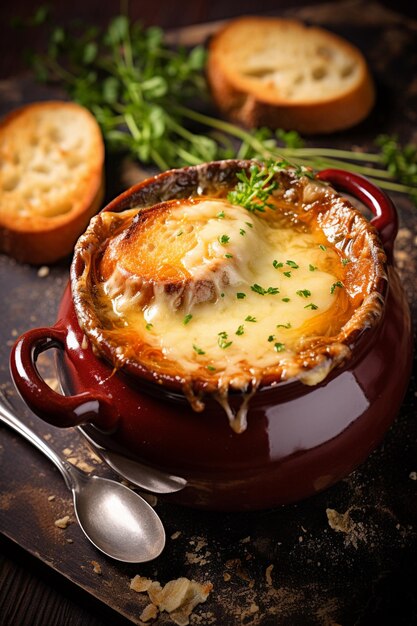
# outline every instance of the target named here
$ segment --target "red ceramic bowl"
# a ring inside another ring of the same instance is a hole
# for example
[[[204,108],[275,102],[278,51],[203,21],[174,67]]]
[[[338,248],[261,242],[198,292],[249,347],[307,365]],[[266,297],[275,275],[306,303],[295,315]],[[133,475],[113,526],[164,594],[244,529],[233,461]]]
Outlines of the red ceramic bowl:
[[[51,424],[63,427],[87,424],[90,436],[101,444],[119,451],[159,470],[185,478],[188,486],[170,497],[181,503],[196,507],[223,510],[238,510],[266,508],[299,500],[322,490],[349,474],[377,446],[397,414],[406,390],[411,370],[412,339],[409,309],[397,274],[393,265],[393,247],[397,229],[397,216],[393,204],[385,194],[364,178],[339,170],[326,170],[319,174],[320,179],[357,198],[375,215],[371,221],[377,231],[387,256],[388,287],[385,296],[383,314],[377,324],[363,334],[355,344],[351,358],[344,365],[336,367],[320,384],[310,388],[297,380],[289,380],[259,390],[251,400],[246,431],[238,434],[233,431],[218,404],[208,399],[203,413],[195,413],[181,395],[159,388],[122,371],[115,373],[112,365],[97,357],[85,342],[77,320],[69,286],[64,295],[54,327],[30,330],[17,340],[11,354],[11,370],[14,381],[23,398],[34,412]],[[39,353],[52,347],[61,348],[61,382],[68,395],[63,396],[51,390],[38,373],[35,362]],[[128,206],[145,189],[142,184],[127,192],[111,203],[110,208]],[[166,173],[147,182],[148,186],[165,185],[172,173]],[[182,178],[176,173],[177,192]]]

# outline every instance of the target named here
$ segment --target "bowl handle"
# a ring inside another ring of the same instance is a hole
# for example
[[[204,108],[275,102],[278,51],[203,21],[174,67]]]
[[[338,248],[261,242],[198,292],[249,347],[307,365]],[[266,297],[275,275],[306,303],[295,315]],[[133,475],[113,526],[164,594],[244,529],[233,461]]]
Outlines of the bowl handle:
[[[114,429],[117,422],[118,416],[108,397],[98,391],[86,391],[76,395],[68,396],[61,395],[50,388],[41,376],[36,366],[38,355],[51,348],[65,349],[66,329],[55,326],[29,330],[20,337],[12,348],[10,359],[10,368],[15,385],[26,403],[33,412],[50,424],[60,427],[69,427],[88,422],[92,422],[101,429],[106,430]]]
[[[375,217],[371,220],[371,224],[375,227],[379,234],[382,243],[387,253],[389,260],[392,261],[394,243],[398,229],[398,218],[395,206],[389,197],[379,188],[372,183],[366,178],[360,175],[342,170],[334,169],[327,169],[318,173],[318,178],[323,181],[331,183],[337,189],[350,193],[355,197],[364,203],[367,208],[371,210]]]

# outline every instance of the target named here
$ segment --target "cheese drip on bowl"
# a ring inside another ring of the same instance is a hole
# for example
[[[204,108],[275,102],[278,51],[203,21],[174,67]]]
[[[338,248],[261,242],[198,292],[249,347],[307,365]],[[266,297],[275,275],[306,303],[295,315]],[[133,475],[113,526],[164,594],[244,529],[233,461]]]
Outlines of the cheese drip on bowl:
[[[109,243],[102,260],[102,281],[98,286],[100,306],[106,310],[124,355],[140,354],[144,346],[160,360],[175,364],[180,375],[214,379],[218,392],[215,396],[225,408],[233,428],[239,433],[246,428],[245,400],[236,416],[227,402],[229,389],[255,391],[261,375],[278,367],[284,380],[300,374],[300,362],[297,356],[305,342],[316,336],[335,335],[353,312],[341,278],[345,270],[340,255],[335,248],[325,246],[323,233],[292,221],[284,215],[257,215],[219,198],[201,198],[174,202],[167,211],[162,206],[156,220],[150,215],[133,236],[135,220],[142,219],[141,211],[132,209],[122,230]],[[314,384],[328,372],[324,366],[316,376]]]

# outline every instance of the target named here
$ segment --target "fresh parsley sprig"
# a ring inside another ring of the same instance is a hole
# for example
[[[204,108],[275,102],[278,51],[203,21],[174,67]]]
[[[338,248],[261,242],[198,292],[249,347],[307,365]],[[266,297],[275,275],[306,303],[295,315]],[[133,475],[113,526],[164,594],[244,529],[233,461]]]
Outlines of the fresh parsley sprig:
[[[250,167],[249,174],[243,170],[235,175],[238,182],[233,190],[228,193],[227,200],[233,204],[241,206],[252,212],[265,212],[266,208],[274,209],[274,205],[268,201],[270,196],[277,187],[277,182],[273,178],[278,168],[277,164],[269,163],[262,166],[255,164]]]

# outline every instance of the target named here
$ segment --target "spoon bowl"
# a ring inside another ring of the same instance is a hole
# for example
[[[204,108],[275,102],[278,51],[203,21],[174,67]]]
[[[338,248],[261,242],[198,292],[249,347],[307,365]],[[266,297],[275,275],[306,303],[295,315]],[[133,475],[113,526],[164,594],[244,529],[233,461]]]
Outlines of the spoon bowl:
[[[57,452],[17,417],[4,403],[0,400],[0,420],[24,437],[42,452],[54,463],[61,473],[68,488],[72,491],[75,515],[84,534],[95,547],[108,556],[119,561],[134,563],[143,563],[154,559],[160,555],[165,545],[165,532],[161,520],[155,511],[140,495],[118,482],[101,477],[87,475],[60,457]]]
[[[120,476],[141,489],[149,493],[161,495],[175,493],[184,489],[187,485],[187,481],[182,477],[166,473],[132,459],[126,455],[101,445],[99,431],[93,427],[85,426],[78,426],[77,429],[84,437],[92,449],[97,454],[105,461],[108,466]]]
[[[75,513],[80,526],[84,533],[99,550],[115,559],[125,562],[138,563],[146,562],[154,559],[161,554],[165,544],[165,532],[160,520],[151,506],[135,492],[120,483],[111,480],[96,476],[89,477],[80,473],[74,481],[73,496]]]

